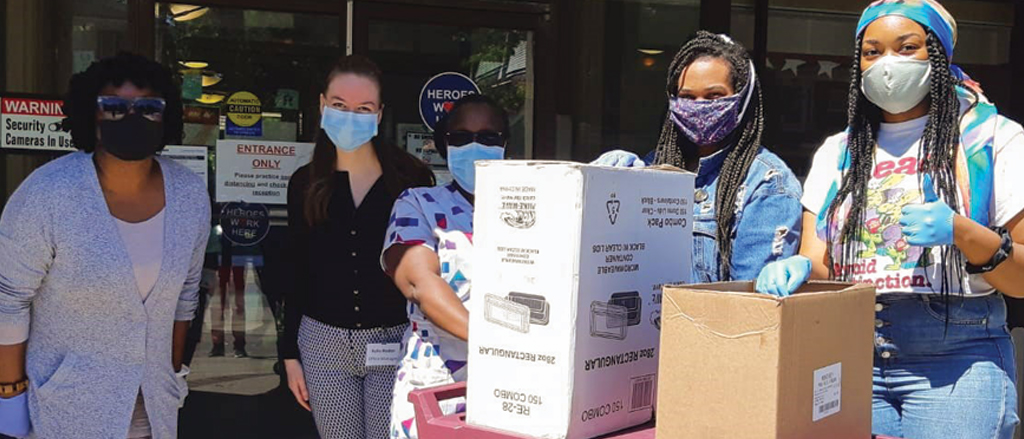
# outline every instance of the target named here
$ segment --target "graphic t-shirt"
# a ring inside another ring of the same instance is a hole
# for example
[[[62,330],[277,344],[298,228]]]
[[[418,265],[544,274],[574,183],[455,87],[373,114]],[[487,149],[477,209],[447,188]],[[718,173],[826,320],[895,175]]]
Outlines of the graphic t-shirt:
[[[837,272],[851,272],[853,281],[875,283],[878,293],[939,293],[943,275],[940,267],[941,247],[926,248],[908,245],[899,223],[904,205],[923,203],[918,166],[921,139],[929,118],[925,116],[911,121],[880,125],[873,169],[868,188],[864,230],[857,239],[858,257],[855,263],[846,267],[834,267]],[[1024,161],[1024,131],[1021,126],[1000,116],[994,144],[994,191],[989,225],[1001,227],[1024,209],[1024,172],[1019,168]],[[805,186],[802,202],[807,210],[817,215],[823,208],[829,188],[836,176],[841,145],[845,132],[828,139],[815,155]],[[990,295],[995,290],[979,275],[969,275],[966,295]],[[833,254],[839,254],[841,247],[833,242]],[[959,293],[960,287],[955,284],[950,286],[952,292]]]

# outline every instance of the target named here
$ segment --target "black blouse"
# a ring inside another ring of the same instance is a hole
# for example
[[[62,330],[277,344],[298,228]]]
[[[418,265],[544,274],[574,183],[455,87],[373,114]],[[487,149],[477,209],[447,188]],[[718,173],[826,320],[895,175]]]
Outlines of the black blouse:
[[[350,329],[365,329],[396,326],[407,322],[406,299],[380,267],[380,257],[390,214],[396,197],[389,193],[382,178],[376,181],[358,208],[354,205],[348,173],[337,171],[334,191],[328,206],[328,220],[313,227],[308,226],[304,213],[304,196],[309,183],[309,168],[304,166],[294,174],[289,184],[288,207],[291,257],[295,265],[292,289],[287,297],[285,309],[285,329],[281,347],[282,357],[287,359],[298,358],[297,335],[301,317],[306,316],[328,325]]]

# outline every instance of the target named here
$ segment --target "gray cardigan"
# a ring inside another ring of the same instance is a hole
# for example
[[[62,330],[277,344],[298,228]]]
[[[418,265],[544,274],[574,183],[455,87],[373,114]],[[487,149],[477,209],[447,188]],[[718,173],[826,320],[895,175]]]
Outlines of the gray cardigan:
[[[191,320],[198,304],[198,288],[210,222],[210,203],[204,183],[189,170],[169,160],[158,159],[164,176],[166,205],[163,260],[156,284],[144,303],[139,294],[130,259],[101,191],[91,154],[79,152],[57,159],[33,172],[10,198],[0,220],[0,327],[11,329],[29,324],[26,365],[29,381],[28,402],[34,438],[126,438],[136,397],[141,387],[154,439],[176,439],[179,397],[186,388],[184,381],[176,377],[171,361],[173,322]]]

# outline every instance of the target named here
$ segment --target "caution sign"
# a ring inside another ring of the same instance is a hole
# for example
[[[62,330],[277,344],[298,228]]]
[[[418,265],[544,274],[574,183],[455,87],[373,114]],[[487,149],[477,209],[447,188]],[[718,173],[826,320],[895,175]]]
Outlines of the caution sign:
[[[16,96],[0,96],[0,149],[20,149],[65,152],[74,151],[70,133],[62,131],[62,121],[64,117],[62,110],[63,101],[57,99],[24,95]]]
[[[421,91],[419,102],[421,119],[426,126],[432,131],[439,120],[452,109],[454,102],[469,94],[480,94],[479,88],[472,79],[460,73],[454,72],[445,72],[437,75],[428,80]]]
[[[245,91],[241,91],[233,94],[226,100],[226,107],[227,117],[225,130],[228,136],[245,137],[262,137],[262,108],[261,103],[258,97],[252,93]]]

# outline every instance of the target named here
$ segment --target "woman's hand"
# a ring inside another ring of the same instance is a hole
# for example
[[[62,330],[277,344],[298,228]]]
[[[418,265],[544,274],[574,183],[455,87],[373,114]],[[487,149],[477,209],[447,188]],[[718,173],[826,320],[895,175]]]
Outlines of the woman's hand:
[[[800,254],[789,258],[777,261],[767,265],[761,272],[757,278],[756,287],[757,292],[764,294],[769,294],[782,297],[789,296],[807,281],[810,276],[812,267],[811,260]]]
[[[312,411],[309,402],[309,398],[303,371],[300,362],[296,359],[285,359],[284,362],[289,387],[299,405],[308,411]]]
[[[902,208],[902,216],[899,221],[904,235],[908,244],[915,246],[928,247],[950,245],[954,244],[954,221],[955,213],[946,203],[939,199],[934,189],[933,180],[929,174],[923,176],[922,189],[924,196],[924,203],[918,204],[908,204]]]
[[[614,150],[605,153],[590,164],[594,165],[598,165],[618,167],[629,167],[640,168],[645,167],[645,164],[639,156],[631,152],[620,150]]]

